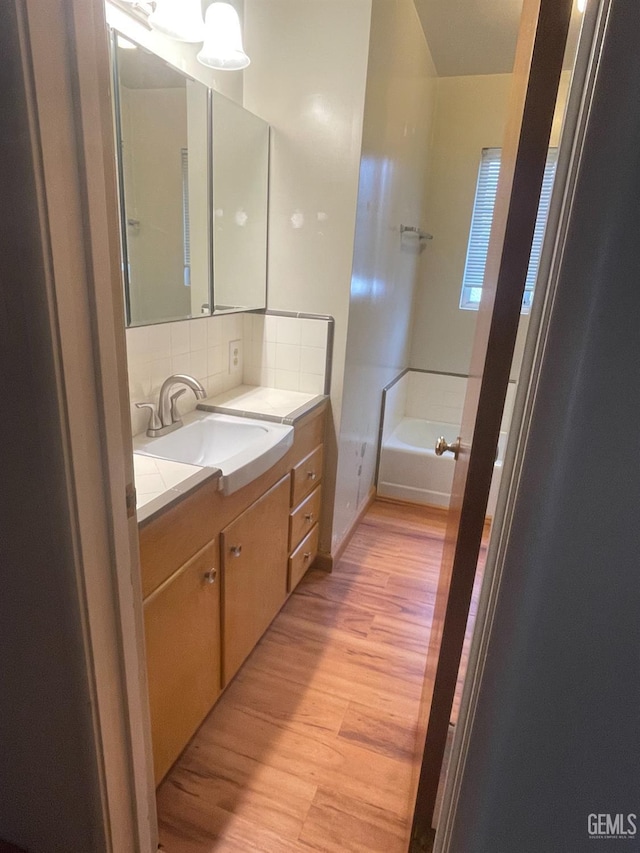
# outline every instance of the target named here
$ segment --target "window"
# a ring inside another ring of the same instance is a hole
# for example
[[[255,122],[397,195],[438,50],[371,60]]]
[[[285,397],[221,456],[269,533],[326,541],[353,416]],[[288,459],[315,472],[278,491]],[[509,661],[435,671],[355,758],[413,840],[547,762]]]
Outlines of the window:
[[[492,221],[500,169],[501,149],[497,148],[483,149],[478,179],[459,308],[477,310],[480,303]],[[557,148],[551,148],[548,153],[524,294],[522,311],[526,313],[530,310],[539,265],[557,162]]]

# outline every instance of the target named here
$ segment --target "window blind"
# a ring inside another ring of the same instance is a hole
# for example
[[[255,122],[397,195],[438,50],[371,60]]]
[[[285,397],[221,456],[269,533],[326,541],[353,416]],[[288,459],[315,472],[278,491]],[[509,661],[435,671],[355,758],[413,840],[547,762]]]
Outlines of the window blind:
[[[501,149],[496,148],[483,149],[479,172],[461,294],[460,307],[464,309],[477,309],[480,303],[501,163]],[[557,148],[550,148],[547,157],[523,300],[523,311],[527,311],[531,307],[541,254],[557,163]]]
[[[183,243],[184,285],[189,287],[191,283],[191,262],[190,229],[189,196],[188,169],[188,149],[184,148],[181,151],[182,198]]]

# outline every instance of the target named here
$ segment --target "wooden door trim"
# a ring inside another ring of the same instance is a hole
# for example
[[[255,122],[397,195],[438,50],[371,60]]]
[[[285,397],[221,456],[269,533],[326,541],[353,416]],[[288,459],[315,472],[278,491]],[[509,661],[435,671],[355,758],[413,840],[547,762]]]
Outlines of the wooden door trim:
[[[430,832],[467,623],[499,433],[520,316],[521,307],[540,194],[573,4],[572,0],[524,0],[500,176],[481,303],[476,330],[463,422],[474,424],[472,445],[464,447],[456,469],[453,492],[459,496],[450,513],[431,638],[423,705],[429,712],[414,812],[413,838],[420,839]],[[433,688],[428,677],[435,668]]]
[[[22,52],[31,76],[32,152],[38,175],[43,244],[48,258],[48,280],[52,336],[56,346],[58,407],[65,427],[66,474],[69,486],[78,596],[88,680],[90,684],[95,756],[107,849],[119,853],[139,853],[158,847],[144,650],[143,620],[136,519],[127,515],[127,486],[133,484],[133,458],[128,406],[127,371],[117,215],[114,140],[110,99],[110,62],[103,0],[26,0],[17,4],[23,27]]]

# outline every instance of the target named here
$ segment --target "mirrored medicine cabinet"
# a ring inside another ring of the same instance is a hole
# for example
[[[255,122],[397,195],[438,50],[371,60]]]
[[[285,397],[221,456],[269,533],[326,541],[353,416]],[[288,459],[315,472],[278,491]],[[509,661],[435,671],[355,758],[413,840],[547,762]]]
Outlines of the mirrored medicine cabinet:
[[[266,281],[269,127],[262,119],[177,69],[149,51],[112,31],[112,45],[124,284],[127,324],[135,326],[266,307]]]

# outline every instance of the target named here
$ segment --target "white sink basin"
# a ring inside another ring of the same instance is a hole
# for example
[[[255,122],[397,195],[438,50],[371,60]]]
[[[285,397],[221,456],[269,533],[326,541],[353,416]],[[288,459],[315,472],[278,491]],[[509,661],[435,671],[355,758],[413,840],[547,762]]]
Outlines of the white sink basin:
[[[184,418],[184,425],[173,432],[158,438],[138,437],[134,442],[134,451],[140,454],[205,467],[216,468],[222,470],[221,489],[226,495],[234,492],[265,472],[281,458],[293,444],[293,427],[281,424],[214,413],[196,411]]]

